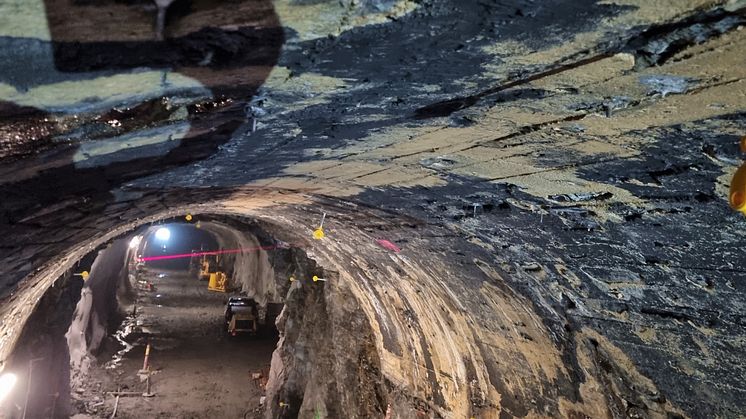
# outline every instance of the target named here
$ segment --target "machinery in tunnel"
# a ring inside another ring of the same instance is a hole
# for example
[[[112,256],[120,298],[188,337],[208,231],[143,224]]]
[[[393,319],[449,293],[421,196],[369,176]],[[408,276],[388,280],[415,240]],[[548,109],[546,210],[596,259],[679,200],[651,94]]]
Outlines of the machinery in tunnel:
[[[225,318],[227,331],[231,336],[235,336],[239,333],[245,333],[256,334],[258,329],[258,314],[257,303],[253,299],[245,297],[230,297],[226,303]]]
[[[29,320],[5,370],[5,379],[14,381],[1,407],[5,417],[66,417],[74,413],[111,414],[112,395],[146,391],[127,374],[135,359],[140,362],[144,350],[146,362],[157,367],[144,366],[139,372],[147,371],[148,394],[162,394],[160,400],[169,400],[168,385],[177,386],[183,377],[176,380],[169,376],[170,358],[192,357],[197,368],[225,364],[226,371],[217,373],[216,381],[232,382],[234,390],[256,386],[256,392],[238,400],[218,399],[212,403],[223,403],[222,411],[258,409],[260,396],[269,374],[270,358],[278,339],[275,323],[283,311],[290,275],[309,277],[320,272],[313,270],[314,263],[304,262],[302,252],[272,238],[271,234],[234,221],[230,225],[220,216],[199,223],[167,222],[147,226],[113,241],[90,253],[56,281],[56,285],[47,292]],[[215,255],[213,269],[223,269],[228,274],[225,292],[214,292],[190,269],[200,253]],[[231,371],[243,368],[242,361],[256,369],[252,373],[261,377],[257,383],[235,383]],[[130,399],[117,401],[120,415],[130,409],[132,414],[155,414],[156,410],[145,413]],[[208,379],[210,370],[205,368],[201,377]],[[192,351],[188,345],[199,346],[199,351]],[[200,346],[205,342],[212,342],[208,348]],[[79,272],[90,272],[84,278]]]

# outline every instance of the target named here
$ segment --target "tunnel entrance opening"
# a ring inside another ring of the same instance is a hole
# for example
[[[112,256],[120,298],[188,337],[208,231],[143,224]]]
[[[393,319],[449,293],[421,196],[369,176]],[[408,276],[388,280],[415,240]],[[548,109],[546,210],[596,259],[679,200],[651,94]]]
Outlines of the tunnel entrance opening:
[[[263,417],[262,396],[270,376],[270,364],[280,336],[274,324],[285,308],[285,298],[292,284],[291,277],[306,278],[325,275],[323,270],[301,250],[247,220],[203,216],[199,223],[173,223],[143,227],[134,234],[116,239],[97,251],[92,252],[56,281],[46,293],[29,321],[10,359],[8,371],[17,371],[19,376],[30,377],[30,382],[21,380],[4,408],[7,417],[39,417],[65,417],[76,414],[111,415],[116,404],[117,417],[149,417],[162,415],[184,417]],[[226,303],[231,296],[242,296],[258,303],[256,333],[238,333],[234,336],[227,331]],[[210,281],[201,280],[201,264],[210,261],[209,273],[222,272],[227,278],[224,292],[209,290]],[[150,352],[146,367],[143,357],[149,344]],[[156,394],[153,398],[142,398],[143,393]],[[170,237],[163,234],[163,228],[169,229]],[[24,371],[31,364],[34,370]]]

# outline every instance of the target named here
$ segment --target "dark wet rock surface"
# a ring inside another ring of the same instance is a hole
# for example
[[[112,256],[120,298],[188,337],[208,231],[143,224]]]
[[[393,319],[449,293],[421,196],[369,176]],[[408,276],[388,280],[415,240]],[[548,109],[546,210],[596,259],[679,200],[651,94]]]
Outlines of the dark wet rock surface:
[[[616,205],[608,210],[624,218],[624,222],[598,223],[591,207],[552,207],[557,196],[540,201],[513,188],[469,179],[454,179],[444,188],[421,188],[365,193],[361,199],[394,211],[435,223],[455,221],[460,228],[497,250],[484,256],[494,265],[510,267],[510,283],[550,309],[549,318],[565,318],[570,331],[590,323],[634,359],[644,375],[651,377],[666,397],[694,417],[707,417],[713,413],[729,418],[746,408],[742,403],[746,390],[734,384],[745,373],[742,361],[745,320],[743,314],[746,253],[732,243],[744,221],[721,201],[714,200],[714,181],[721,171],[701,150],[708,146],[728,155],[738,155],[736,137],[712,135],[712,127],[725,125],[746,129],[742,113],[717,121],[700,121],[695,129],[673,126],[656,134],[658,141],[648,146],[648,160],[614,163],[581,169],[581,177],[592,179],[615,178],[635,195],[646,199],[648,209]],[[468,250],[455,246],[447,251],[472,255],[482,252],[476,245]],[[632,387],[627,406],[638,405],[632,398],[653,396],[637,395]],[[624,182],[636,178],[651,186],[633,186]],[[569,196],[570,203],[587,200],[593,196]],[[708,394],[708,400],[692,399],[692,393]],[[524,211],[525,207],[535,207],[539,213]],[[475,202],[480,210],[471,212]],[[463,266],[472,261],[455,262]],[[521,202],[519,208],[509,202]]]
[[[558,178],[558,189],[572,182],[605,186],[590,191],[538,193],[521,189],[512,173],[469,177],[455,172],[469,159],[438,150],[375,156],[364,163],[383,164],[409,157],[444,184],[408,187],[376,184],[351,198],[338,216],[378,239],[388,239],[412,259],[446,261],[457,275],[441,275],[468,308],[462,308],[496,334],[503,327],[479,290],[489,283],[491,296],[516,291],[537,314],[566,363],[566,372],[555,377],[533,378],[538,385],[516,388],[505,380],[506,367],[486,342],[474,347],[485,363],[465,367],[470,380],[487,375],[504,414],[517,417],[537,412],[560,416],[560,399],[582,403],[581,385],[596,376],[611,400],[608,414],[615,417],[677,415],[671,405],[690,417],[736,417],[746,409],[743,385],[746,325],[743,314],[746,255],[741,248],[744,218],[729,209],[718,188],[728,167],[740,161],[737,140],[746,130],[743,108],[724,108],[719,117],[624,131],[625,144],[614,135],[585,134],[597,114],[610,121],[673,95],[685,98],[719,83],[739,83],[739,79],[695,78],[651,68],[697,56],[689,48],[737,33],[743,14],[718,9],[644,27],[607,28],[592,46],[546,63],[518,65],[484,50],[497,42],[516,42],[533,51],[551,48],[636,8],[590,1],[500,2],[425,0],[411,14],[305,41],[290,27],[205,28],[159,41],[144,39],[82,43],[68,39],[51,43],[15,37],[0,37],[0,80],[22,91],[54,82],[92,80],[105,74],[174,69],[199,80],[213,97],[191,86],[89,113],[2,102],[0,231],[6,235],[2,295],[11,299],[23,287],[23,278],[92,236],[99,237],[124,223],[133,227],[154,213],[242,193],[233,189],[262,179],[294,177],[285,171],[300,163],[314,163],[338,151],[339,162],[370,146],[375,135],[401,128],[406,130],[480,127],[483,113],[516,105],[541,115],[543,102],[567,96],[557,120],[520,123],[508,135],[492,125],[486,153],[541,139],[548,145],[540,152],[517,150],[533,157],[540,170],[571,169],[577,178]],[[379,332],[383,348],[400,357],[410,350],[391,329],[369,330],[361,314],[334,304],[349,297],[347,288],[327,291],[301,289],[288,294],[298,305],[284,319],[320,326],[318,335],[292,328],[287,342],[309,344],[309,353],[288,350],[282,354],[287,365],[300,366],[307,355],[332,369],[334,356],[321,342],[338,338],[353,349],[346,358],[366,379],[339,372],[340,383],[357,389],[360,399],[329,402],[329,411],[356,404],[359,416],[385,414],[384,398],[431,413],[448,406],[429,351],[421,356],[427,399],[411,396],[381,375],[381,360],[370,341]],[[614,92],[585,92],[582,87],[540,85],[548,79],[601,63],[621,52],[631,61],[630,82]],[[74,159],[85,144],[131,141],[131,136],[168,133],[184,122],[190,123],[185,137]],[[326,92],[294,91],[277,85],[263,86],[274,64],[287,68],[285,83],[323,76],[346,86]],[[635,156],[587,155],[553,147],[553,141],[570,137],[636,151]],[[324,377],[297,373],[276,388],[277,400],[303,399],[302,390],[319,385]],[[423,312],[402,303],[401,312],[410,322],[412,346],[428,347]],[[498,406],[480,389],[470,389],[469,412],[476,414]],[[389,11],[396,2],[369,0],[356,4],[363,11]],[[589,327],[625,354],[632,368],[598,338],[585,339]],[[371,253],[371,265],[397,268],[387,253]],[[394,228],[367,208],[381,208],[397,216]],[[11,62],[19,58],[46,71],[31,72]],[[585,371],[583,350],[592,355],[593,372]],[[376,312],[376,321],[386,325],[389,307]],[[532,326],[522,325],[522,341],[531,341]],[[484,279],[487,266],[505,281]],[[502,66],[497,75],[486,70],[486,63]],[[301,406],[291,401],[293,408],[281,414],[291,417]],[[396,142],[406,144],[413,138],[399,133]],[[324,1],[297,1],[292,4],[314,6]],[[683,106],[670,112],[684,115],[692,110]],[[635,368],[655,386],[644,386]],[[447,146],[459,144],[462,138],[454,134]],[[315,215],[319,208],[303,207],[300,211]],[[350,331],[345,337],[334,337],[335,329]],[[529,360],[515,358],[527,372]],[[297,105],[318,95],[320,102]],[[244,68],[250,76],[233,77]]]

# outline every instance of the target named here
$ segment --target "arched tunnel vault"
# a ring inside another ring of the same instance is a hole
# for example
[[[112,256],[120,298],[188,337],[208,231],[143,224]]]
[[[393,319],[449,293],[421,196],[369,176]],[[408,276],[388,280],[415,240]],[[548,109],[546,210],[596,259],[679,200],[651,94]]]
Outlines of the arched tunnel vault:
[[[53,244],[54,258],[23,280],[2,305],[2,359],[5,364],[36,304],[62,274],[75,269],[75,263],[92,250],[143,225],[182,217],[188,212],[223,236],[238,225],[253,225],[301,251],[317,265],[315,272],[327,282],[301,278],[278,289],[287,306],[278,321],[282,339],[273,357],[268,393],[268,417],[309,417],[321,410],[331,417],[342,415],[362,417],[385,414],[388,404],[401,417],[410,417],[419,411],[440,417],[498,417],[501,412],[514,416],[548,415],[601,417],[624,408],[622,401],[634,396],[644,399],[654,416],[678,410],[663,398],[652,401],[658,393],[653,383],[639,374],[623,353],[591,329],[576,330],[551,304],[538,305],[521,295],[508,280],[508,272],[493,263],[489,251],[458,237],[447,228],[353,202],[291,191],[260,189],[141,192],[127,201],[109,205],[111,210],[89,215],[80,221],[92,226],[107,225],[106,231],[93,236],[71,231],[70,241]],[[324,212],[326,238],[316,242],[310,235]],[[398,254],[375,243],[385,237],[406,245]],[[63,217],[64,209],[39,216],[48,220]],[[470,257],[452,259],[453,254]]]

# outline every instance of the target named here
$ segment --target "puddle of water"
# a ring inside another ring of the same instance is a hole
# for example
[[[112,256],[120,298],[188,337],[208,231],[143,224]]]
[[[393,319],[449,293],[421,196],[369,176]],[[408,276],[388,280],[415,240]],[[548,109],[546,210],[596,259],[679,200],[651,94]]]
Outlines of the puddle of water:
[[[113,355],[111,360],[107,362],[104,366],[105,369],[110,370],[118,368],[121,364],[124,358],[136,345],[127,341],[138,328],[138,323],[134,316],[131,315],[126,317],[121,326],[113,336],[119,343],[123,347]]]

